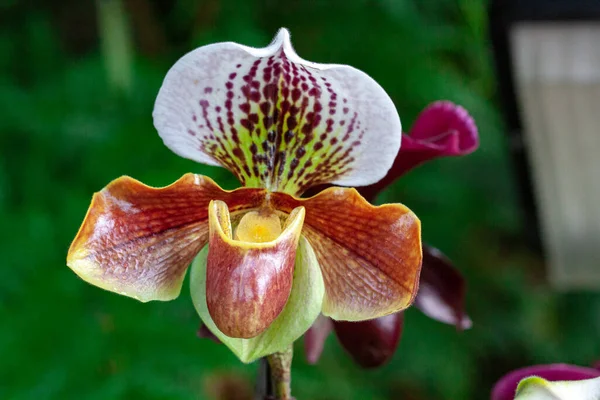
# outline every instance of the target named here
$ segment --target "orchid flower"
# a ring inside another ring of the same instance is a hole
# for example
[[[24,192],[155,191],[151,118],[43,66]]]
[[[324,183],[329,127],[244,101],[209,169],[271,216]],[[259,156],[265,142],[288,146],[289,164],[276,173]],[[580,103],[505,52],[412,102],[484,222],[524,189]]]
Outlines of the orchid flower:
[[[497,382],[492,391],[491,400],[590,400],[600,400],[600,370],[596,369],[565,364],[551,364],[547,365],[538,365],[522,368],[505,375]]]
[[[416,296],[422,259],[420,221],[404,204],[371,205],[353,188],[331,187],[309,198],[299,197],[309,188],[325,184],[356,186],[373,184],[385,176],[392,165],[401,145],[401,122],[388,94],[368,75],[349,66],[317,64],[303,60],[293,51],[288,31],[282,28],[267,48],[253,48],[229,42],[203,46],[182,57],[168,72],[156,100],[153,115],[155,128],[167,147],[178,155],[201,163],[226,167],[244,186],[232,191],[223,190],[209,177],[188,173],[168,187],[153,188],[124,175],[95,194],[82,225],[68,252],[67,265],[82,279],[101,288],[140,300],[170,300],[178,297],[187,268],[192,262],[190,284],[195,308],[208,329],[244,362],[284,351],[307,330],[321,313],[335,320],[359,321],[390,315],[408,307]]]
[[[384,189],[407,172],[429,160],[445,156],[460,156],[469,154],[476,150],[479,144],[478,130],[472,118],[464,108],[447,101],[436,101],[424,109],[419,115],[409,133],[403,135],[402,147],[396,158],[392,167],[385,177],[377,183],[357,189],[367,200],[372,201]],[[404,319],[401,312],[397,314],[357,323],[340,322],[321,317],[305,335],[305,350],[307,361],[315,364],[320,357],[327,336],[333,330],[341,344],[358,364],[365,368],[379,367],[390,360],[398,346],[403,327]],[[464,278],[452,265],[451,261],[437,249],[431,246],[423,245],[423,262],[419,288],[414,305],[430,318],[449,324],[455,325],[459,329],[469,329],[473,323],[464,312],[464,300],[466,289]]]

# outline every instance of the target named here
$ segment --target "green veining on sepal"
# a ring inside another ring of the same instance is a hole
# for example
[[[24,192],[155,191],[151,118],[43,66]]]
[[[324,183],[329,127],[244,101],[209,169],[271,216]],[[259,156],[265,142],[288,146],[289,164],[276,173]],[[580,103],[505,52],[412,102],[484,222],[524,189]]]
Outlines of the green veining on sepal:
[[[321,272],[313,249],[305,238],[301,236],[297,250],[293,283],[291,293],[284,309],[267,330],[258,336],[250,339],[230,338],[219,331],[209,314],[206,302],[206,263],[208,252],[208,245],[201,251],[192,264],[190,279],[192,300],[197,311],[204,324],[243,362],[248,363],[270,354],[284,350],[308,330],[320,313],[324,294],[324,284]]]
[[[200,112],[191,116],[197,124],[198,129],[189,129],[190,136],[201,137],[201,150],[229,169],[248,187],[265,187],[270,190],[298,194],[312,186],[333,181],[350,170],[364,134],[363,126],[356,112],[350,109],[346,98],[337,95],[337,82],[329,81],[317,71],[290,61],[282,50],[272,56],[258,59],[250,65],[232,66],[222,87],[208,87],[203,89],[199,100]],[[213,133],[206,136],[200,133],[207,128]]]

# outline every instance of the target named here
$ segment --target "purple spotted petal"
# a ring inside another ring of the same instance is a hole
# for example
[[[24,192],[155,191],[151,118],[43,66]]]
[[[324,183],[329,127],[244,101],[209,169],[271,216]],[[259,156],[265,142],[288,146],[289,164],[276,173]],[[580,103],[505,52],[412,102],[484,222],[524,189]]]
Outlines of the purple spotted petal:
[[[595,369],[566,364],[550,364],[546,365],[538,365],[522,368],[505,375],[497,382],[492,391],[491,400],[514,400],[516,389],[520,381],[526,377],[537,376],[545,379],[549,381],[575,381],[595,378],[600,376],[600,371]]]
[[[169,71],[158,94],[153,114],[155,126],[166,145],[177,154],[201,163],[223,166],[233,172],[245,186],[264,187],[270,190],[298,194],[315,185],[327,183],[350,186],[368,185],[379,180],[387,173],[400,147],[401,135],[400,119],[390,98],[376,82],[364,73],[349,66],[317,64],[303,60],[293,51],[288,31],[282,28],[270,46],[263,48],[253,48],[229,42],[200,47],[181,58]]]
[[[478,130],[473,119],[464,108],[449,101],[437,101],[430,105],[421,112],[409,133],[403,135],[402,147],[387,175],[380,182],[358,189],[367,200],[372,201],[380,191],[384,189],[398,178],[410,170],[427,161],[435,158],[447,156],[460,156],[469,154],[476,150],[479,144]]]
[[[439,250],[427,245],[423,245],[423,261],[421,273],[419,290],[413,305],[431,318],[445,323],[454,325],[459,329],[468,329],[473,325],[470,319],[464,312],[464,304],[466,289],[466,284],[462,275],[452,265],[449,259],[442,254]]]

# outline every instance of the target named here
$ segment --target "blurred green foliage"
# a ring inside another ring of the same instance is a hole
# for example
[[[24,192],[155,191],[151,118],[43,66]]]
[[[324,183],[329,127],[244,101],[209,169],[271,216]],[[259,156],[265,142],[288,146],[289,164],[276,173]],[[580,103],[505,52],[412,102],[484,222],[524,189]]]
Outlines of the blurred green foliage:
[[[97,22],[98,8],[108,0],[45,2],[11,0],[0,3],[0,228],[0,322],[0,399],[212,399],[227,386],[242,387],[223,399],[243,399],[244,387],[251,387],[256,367],[242,365],[224,347],[195,337],[198,321],[185,284],[181,297],[173,302],[144,304],[99,290],[80,281],[65,265],[66,251],[81,222],[92,195],[117,176],[129,174],[151,185],[167,185],[188,171],[209,175],[227,188],[237,185],[228,172],[179,158],[163,146],[151,123],[154,97],[169,66],[184,53],[203,44],[227,40],[264,47],[281,25],[290,28],[298,54],[309,60],[350,64],[369,73],[391,94],[407,128],[421,108],[438,99],[449,99],[466,107],[477,120],[481,136],[481,150],[467,158],[438,160],[418,169],[382,193],[380,201],[402,201],[422,218],[425,239],[451,256],[469,280],[468,310],[475,324],[471,331],[460,333],[409,309],[402,343],[392,363],[379,371],[365,372],[355,367],[332,337],[318,366],[306,366],[299,342],[294,367],[293,390],[298,399],[486,399],[494,380],[512,368],[532,363],[557,361],[587,364],[600,357],[600,297],[592,294],[555,295],[544,283],[542,263],[523,244],[518,209],[502,123],[494,101],[496,85],[491,67],[484,0],[362,0],[330,1],[222,0],[124,1],[121,27]]]

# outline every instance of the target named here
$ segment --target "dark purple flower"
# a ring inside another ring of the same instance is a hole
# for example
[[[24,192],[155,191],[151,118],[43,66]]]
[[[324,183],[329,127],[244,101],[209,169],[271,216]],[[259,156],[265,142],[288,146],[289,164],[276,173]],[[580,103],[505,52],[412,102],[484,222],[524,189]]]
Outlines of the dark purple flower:
[[[409,134],[404,134],[401,148],[390,171],[382,180],[372,185],[356,188],[366,200],[373,201],[379,192],[411,169],[429,160],[440,157],[465,155],[475,151],[479,144],[478,130],[472,118],[464,108],[448,101],[436,101],[421,112]],[[333,328],[338,339],[358,364],[364,367],[376,367],[386,363],[396,349],[399,342],[403,318],[403,313],[398,317],[388,317],[356,323],[331,321],[322,316],[305,335],[305,350],[308,363],[316,363],[323,349],[324,341]],[[471,328],[472,323],[470,319],[464,312],[464,302],[466,290],[466,284],[460,272],[454,268],[450,260],[434,247],[423,244],[423,261],[419,288],[414,305],[430,318],[449,324],[455,325],[459,330]],[[392,320],[396,321],[397,330],[388,329]]]
[[[533,376],[539,377],[551,382],[556,381],[576,381],[595,378],[600,376],[600,371],[596,369],[566,364],[549,364],[547,365],[538,365],[526,367],[511,372],[501,378],[494,387],[491,394],[491,400],[513,400],[519,383],[522,379]]]
[[[338,340],[358,365],[364,368],[375,368],[385,364],[390,360],[395,352],[400,340],[403,326],[404,316],[403,311],[390,315],[366,321],[355,322],[333,321],[333,326]]]
[[[432,159],[449,156],[461,156],[469,154],[476,150],[479,145],[478,131],[473,119],[464,108],[449,101],[438,101],[431,104],[420,113],[408,134],[403,134],[402,143],[393,165],[386,176],[381,180],[374,184],[356,189],[368,200],[372,201],[376,196],[380,192],[410,170]]]

